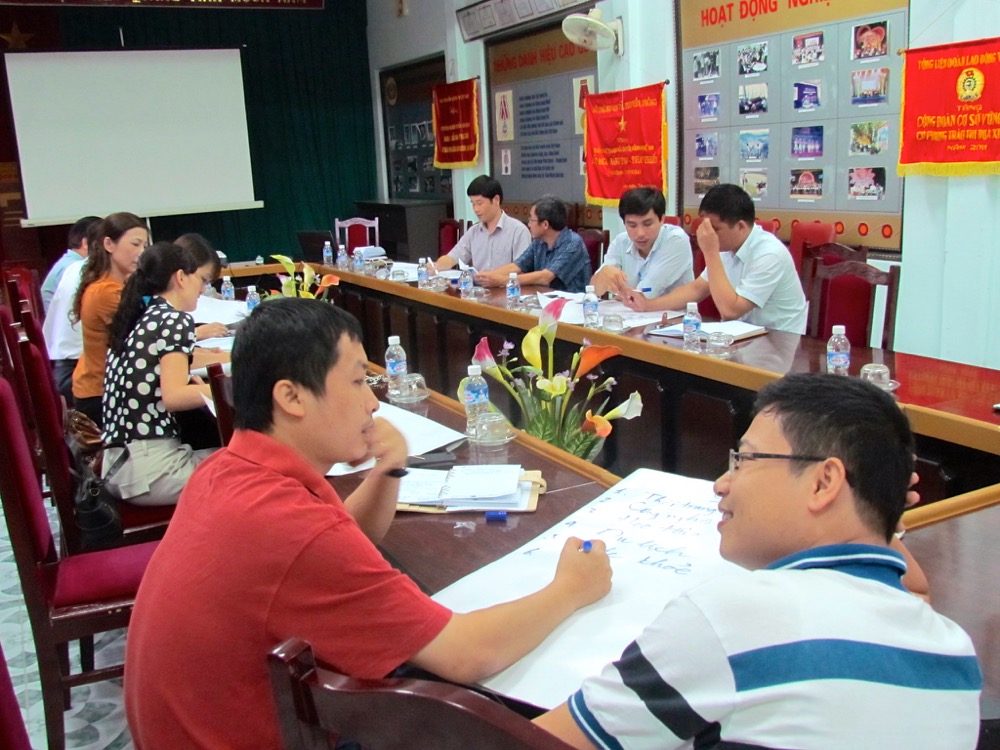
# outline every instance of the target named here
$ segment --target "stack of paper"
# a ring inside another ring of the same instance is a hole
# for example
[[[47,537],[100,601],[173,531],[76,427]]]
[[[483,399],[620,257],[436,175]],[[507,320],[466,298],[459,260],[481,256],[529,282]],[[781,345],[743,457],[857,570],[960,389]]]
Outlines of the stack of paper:
[[[768,331],[762,326],[748,323],[738,320],[720,322],[707,322],[701,324],[701,337],[707,337],[710,333],[720,332],[732,335],[734,340],[739,340],[754,336],[764,334]],[[683,338],[683,322],[666,327],[654,329],[648,332],[649,334]]]
[[[454,467],[448,471],[428,469],[410,469],[407,475],[401,480],[398,501],[399,506],[443,507],[450,511],[501,510],[516,512],[528,510],[532,489],[532,482],[520,481],[523,468],[519,465],[467,465]]]

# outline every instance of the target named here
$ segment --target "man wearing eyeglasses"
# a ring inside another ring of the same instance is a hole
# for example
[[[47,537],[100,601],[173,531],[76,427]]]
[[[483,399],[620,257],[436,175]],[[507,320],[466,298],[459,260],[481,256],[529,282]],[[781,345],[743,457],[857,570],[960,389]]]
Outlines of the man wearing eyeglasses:
[[[970,639],[961,628],[904,588],[905,558],[889,546],[905,505],[912,474],[914,444],[907,420],[891,397],[868,383],[832,375],[790,375],[764,388],[758,395],[755,418],[730,458],[730,469],[714,483],[720,507],[720,554],[753,572],[720,577],[693,588],[668,604],[656,620],[598,676],[588,678],[568,702],[535,720],[576,748],[903,748],[954,750],[976,747],[982,677]]]

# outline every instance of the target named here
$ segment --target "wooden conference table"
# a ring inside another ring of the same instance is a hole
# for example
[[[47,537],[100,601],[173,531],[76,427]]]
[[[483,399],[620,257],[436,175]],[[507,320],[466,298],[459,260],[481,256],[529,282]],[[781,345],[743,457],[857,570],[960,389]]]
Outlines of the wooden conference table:
[[[619,480],[617,476],[520,432],[516,440],[498,451],[480,453],[466,443],[454,450],[459,463],[519,463],[527,469],[540,469],[549,486],[535,513],[509,515],[506,524],[486,524],[484,513],[454,513],[442,515],[399,512],[381,546],[388,558],[432,594],[522,546],[601,494]],[[1000,715],[1000,589],[995,585],[1000,576],[1000,559],[993,553],[1000,530],[1000,505],[908,532],[906,542],[928,575],[935,609],[959,623],[973,639],[984,673],[983,707],[993,715]],[[427,417],[458,430],[464,429],[464,414],[459,403],[433,393],[426,403]],[[347,495],[357,485],[358,477],[349,474],[332,480],[340,493]],[[539,586],[548,580],[554,571],[538,570]]]

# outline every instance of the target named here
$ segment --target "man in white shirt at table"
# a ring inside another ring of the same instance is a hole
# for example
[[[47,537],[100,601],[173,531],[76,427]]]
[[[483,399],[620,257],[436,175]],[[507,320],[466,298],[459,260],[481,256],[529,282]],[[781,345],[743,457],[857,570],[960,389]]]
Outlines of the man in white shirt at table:
[[[535,721],[577,748],[799,748],[970,750],[977,745],[982,674],[967,633],[903,586],[906,560],[893,536],[905,505],[912,476],[914,443],[907,419],[889,394],[866,382],[835,375],[807,373],[787,376],[759,391],[754,419],[714,487],[719,499],[720,556],[753,571],[719,576],[689,590],[668,603],[653,623],[597,676],[587,678],[568,701]]]
[[[531,236],[524,223],[511,217],[502,209],[503,191],[499,181],[487,175],[481,175],[470,183],[467,191],[473,211],[479,221],[466,232],[451,251],[437,259],[433,264],[436,270],[446,270],[459,265],[459,261],[480,271],[490,271],[510,263],[522,253],[531,242]]]
[[[772,329],[801,334],[805,334],[807,308],[802,286],[789,251],[779,239],[755,224],[755,209],[751,197],[737,185],[723,184],[711,188],[702,200],[699,211],[703,219],[697,230],[697,239],[707,267],[699,277],[663,296],[649,300],[638,291],[631,291],[624,303],[636,311],[659,310],[683,310],[688,302],[700,302],[710,295],[724,320],[740,320]]]
[[[610,292],[623,299],[632,289],[642,292],[648,297],[660,297],[694,280],[691,248],[688,234],[679,227],[662,223],[667,205],[662,191],[652,187],[636,187],[623,193],[619,202],[619,214],[627,230],[612,240],[601,267],[591,279],[598,297]]]

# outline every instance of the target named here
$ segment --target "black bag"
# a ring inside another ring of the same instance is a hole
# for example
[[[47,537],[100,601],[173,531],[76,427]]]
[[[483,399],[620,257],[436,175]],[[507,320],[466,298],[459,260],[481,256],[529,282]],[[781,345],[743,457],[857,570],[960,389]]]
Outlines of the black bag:
[[[120,490],[109,482],[129,458],[129,451],[123,443],[105,444],[100,438],[100,430],[89,417],[75,410],[68,410],[66,414],[65,435],[71,458],[71,468],[74,480],[73,496],[75,521],[80,533],[81,546],[86,550],[109,546],[123,538],[123,523],[118,507],[121,497]],[[111,447],[120,447],[122,452],[103,478],[99,475],[104,450]]]

